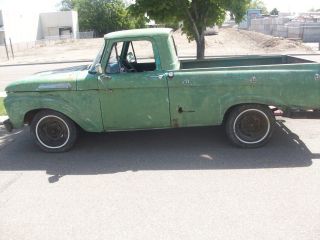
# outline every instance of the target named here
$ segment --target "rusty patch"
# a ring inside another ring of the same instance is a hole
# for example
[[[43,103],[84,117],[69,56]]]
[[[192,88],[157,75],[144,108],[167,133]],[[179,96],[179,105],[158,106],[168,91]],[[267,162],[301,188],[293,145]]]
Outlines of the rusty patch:
[[[178,119],[172,119],[172,124],[174,128],[178,128],[179,126]]]

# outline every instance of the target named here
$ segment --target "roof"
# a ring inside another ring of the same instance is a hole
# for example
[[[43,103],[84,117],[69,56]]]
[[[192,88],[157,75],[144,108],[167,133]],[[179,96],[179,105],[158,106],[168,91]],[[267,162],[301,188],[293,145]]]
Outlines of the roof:
[[[161,35],[165,35],[165,36],[169,35],[172,30],[171,28],[146,28],[142,29],[124,30],[122,31],[112,32],[104,35],[104,38],[107,39],[113,39],[127,37],[151,37],[157,35],[157,36]]]

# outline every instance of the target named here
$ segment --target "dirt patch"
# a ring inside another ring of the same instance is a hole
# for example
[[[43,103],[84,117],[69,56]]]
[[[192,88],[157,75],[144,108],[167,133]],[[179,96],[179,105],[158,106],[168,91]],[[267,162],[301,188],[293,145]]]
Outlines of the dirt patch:
[[[248,31],[240,30],[233,28],[227,28],[225,29],[220,29],[218,35],[206,36],[206,56],[221,55],[235,55],[258,54],[277,54],[312,53],[311,48],[304,46],[301,42],[285,39]],[[15,54],[15,60],[6,61],[4,49],[0,49],[0,60],[2,64],[32,62],[61,61],[65,61],[89,59],[93,59],[101,47],[103,42],[102,38],[98,39],[83,39],[68,41],[63,41],[46,44],[41,44],[37,46],[22,50],[16,47],[14,48]],[[196,56],[196,45],[194,41],[189,42],[185,35],[181,35],[181,32],[177,31],[174,35],[178,50],[179,56]]]

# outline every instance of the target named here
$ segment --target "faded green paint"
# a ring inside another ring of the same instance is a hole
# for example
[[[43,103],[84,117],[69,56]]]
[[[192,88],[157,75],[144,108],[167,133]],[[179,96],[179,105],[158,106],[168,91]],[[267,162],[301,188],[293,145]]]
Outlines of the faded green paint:
[[[156,65],[156,70],[147,72],[106,74],[110,78],[104,78],[100,74],[89,71],[85,66],[37,74],[9,85],[6,89],[8,95],[4,102],[9,116],[15,128],[23,126],[25,116],[28,112],[39,109],[53,109],[66,115],[87,131],[101,132],[106,131],[162,128],[215,125],[221,124],[226,111],[232,106],[245,103],[257,103],[276,106],[283,109],[297,108],[302,109],[320,109],[320,80],[315,79],[316,74],[320,74],[320,64],[288,56],[271,56],[219,57],[198,61],[191,60],[181,61],[177,58],[169,29],[143,29],[117,32],[105,35],[105,47],[101,60],[102,69],[105,69],[113,42],[119,41],[148,40],[152,42]]]

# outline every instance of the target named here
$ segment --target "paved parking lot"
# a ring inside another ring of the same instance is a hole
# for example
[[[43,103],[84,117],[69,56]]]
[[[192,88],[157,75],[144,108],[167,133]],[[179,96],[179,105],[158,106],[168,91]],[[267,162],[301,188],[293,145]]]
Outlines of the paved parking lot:
[[[27,129],[8,135],[0,127],[0,239],[33,239],[172,239],[291,239],[320,239],[320,120],[286,120],[280,121],[271,142],[263,148],[247,150],[230,146],[221,127],[200,128],[97,134],[84,133],[73,150],[63,154],[44,154],[31,142]]]

